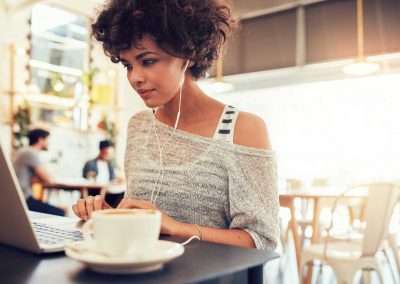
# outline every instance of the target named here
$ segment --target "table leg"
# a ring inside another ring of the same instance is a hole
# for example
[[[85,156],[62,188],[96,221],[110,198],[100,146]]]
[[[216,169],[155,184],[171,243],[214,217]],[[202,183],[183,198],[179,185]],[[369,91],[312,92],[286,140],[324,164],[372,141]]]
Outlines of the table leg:
[[[292,197],[281,196],[280,199],[280,207],[284,207],[289,209],[291,214],[290,219],[288,226],[289,226],[288,231],[290,232],[291,230],[293,238],[295,250],[295,254],[298,270],[299,272],[301,260],[301,240],[300,236],[298,232],[298,225],[296,215],[294,202],[294,198]]]
[[[320,198],[313,198],[314,208],[313,206],[312,226],[312,233],[311,242],[312,244],[317,243],[318,243],[320,238],[319,229],[320,224],[319,223],[320,211],[321,209]],[[306,278],[304,282],[308,284],[311,283],[313,275],[313,262],[312,262],[307,265],[307,273]]]
[[[313,270],[314,266],[313,265],[313,261],[312,261],[307,264],[307,273],[303,283],[307,284],[311,284],[313,275]]]
[[[314,202],[312,226],[312,234],[311,243],[318,243],[320,238],[319,232],[319,228],[320,224],[319,224],[320,206],[320,199],[318,198],[314,198]]]
[[[298,232],[298,227],[294,204],[294,198],[293,200],[292,198],[291,203],[289,208],[291,213],[291,219],[289,224],[292,234],[294,242],[296,257],[298,271],[300,271],[301,255],[301,243],[300,236]]]
[[[255,284],[263,284],[263,265],[260,265],[249,269],[248,272],[248,283]]]

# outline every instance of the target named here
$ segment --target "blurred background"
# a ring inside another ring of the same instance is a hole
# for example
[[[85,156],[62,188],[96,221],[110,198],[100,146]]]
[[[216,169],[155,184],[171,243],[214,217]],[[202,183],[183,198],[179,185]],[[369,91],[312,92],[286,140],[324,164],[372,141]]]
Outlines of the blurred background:
[[[356,12],[356,1],[292,1],[286,0],[252,1],[233,1],[236,14],[241,20],[241,27],[225,48],[222,68],[210,70],[210,78],[200,83],[216,99],[233,104],[241,109],[259,114],[267,123],[274,148],[278,154],[281,177],[311,180],[318,176],[341,182],[370,179],[398,179],[400,152],[396,146],[400,144],[400,132],[398,127],[400,99],[398,93],[400,62],[400,3],[396,0],[366,0],[364,4],[363,47],[363,59],[376,63],[370,73],[363,76],[346,73],[342,70],[359,58]],[[116,141],[116,161],[121,168],[123,159],[126,123],[132,114],[143,109],[143,105],[127,84],[122,68],[110,63],[100,48],[90,37],[89,25],[101,0],[73,1],[47,1],[1,0],[0,5],[0,48],[2,56],[0,68],[0,125],[2,142],[9,151],[24,142],[20,132],[33,125],[46,125],[52,131],[49,155],[55,170],[62,167],[64,174],[75,176],[77,168],[71,163],[85,160],[95,153],[97,140],[103,136]],[[24,112],[29,112],[29,122],[23,122]]]
[[[373,181],[397,183],[400,179],[400,47],[400,0],[246,0],[231,1],[240,22],[240,28],[225,46],[223,55],[209,72],[209,77],[198,82],[206,92],[217,99],[258,115],[266,121],[273,146],[278,158],[279,191],[320,187],[343,188]],[[114,147],[113,158],[118,176],[123,180],[123,164],[128,117],[145,108],[139,97],[131,90],[122,66],[111,64],[99,45],[90,37],[90,24],[103,0],[0,0],[0,142],[10,156],[27,143],[27,132],[34,127],[43,127],[51,131],[49,151],[41,154],[46,161],[50,172],[56,176],[71,179],[81,177],[82,165],[96,155],[98,142],[103,139],[112,140]],[[295,211],[300,219],[311,212],[303,200],[297,200]],[[305,240],[308,236],[305,224],[298,232]],[[68,205],[78,198],[80,194],[63,201]],[[294,283],[294,273],[288,283]]]

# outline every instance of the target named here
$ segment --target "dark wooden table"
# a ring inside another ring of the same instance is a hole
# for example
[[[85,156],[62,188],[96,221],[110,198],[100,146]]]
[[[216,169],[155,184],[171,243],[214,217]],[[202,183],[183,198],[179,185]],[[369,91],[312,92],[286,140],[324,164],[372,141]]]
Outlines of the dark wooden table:
[[[84,198],[88,196],[90,192],[92,194],[90,195],[105,194],[107,185],[109,184],[105,184],[87,181],[83,179],[67,179],[63,180],[57,180],[50,184],[44,184],[42,189],[49,190],[57,190],[76,191],[80,191],[81,197]]]
[[[0,245],[0,282],[9,284],[18,283],[40,284],[90,283],[96,284],[107,283],[117,284],[124,283],[175,283],[218,283],[263,284],[263,265],[279,256],[275,253],[251,249],[246,249],[197,241],[196,240],[185,247],[185,253],[180,257],[166,264],[162,270],[145,274],[119,275],[110,275],[93,272],[78,262],[65,256],[63,252],[50,255],[35,255],[10,247]]]

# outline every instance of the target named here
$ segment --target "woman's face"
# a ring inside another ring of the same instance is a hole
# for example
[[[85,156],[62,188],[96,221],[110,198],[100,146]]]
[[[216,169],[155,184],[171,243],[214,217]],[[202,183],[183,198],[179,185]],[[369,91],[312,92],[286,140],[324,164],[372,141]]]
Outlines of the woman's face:
[[[183,79],[186,60],[172,56],[160,49],[154,41],[149,36],[145,36],[140,42],[133,47],[120,53],[120,58],[121,62],[127,70],[127,77],[130,84],[143,100],[148,107],[155,108],[166,104],[172,100],[179,92]]]

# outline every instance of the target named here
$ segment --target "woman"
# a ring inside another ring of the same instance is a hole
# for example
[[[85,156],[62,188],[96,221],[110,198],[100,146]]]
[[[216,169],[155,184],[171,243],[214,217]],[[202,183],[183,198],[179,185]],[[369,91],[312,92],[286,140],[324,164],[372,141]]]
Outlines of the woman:
[[[209,97],[198,87],[196,80],[202,77],[217,57],[218,53],[234,25],[229,8],[217,0],[170,0],[166,1],[130,0],[111,0],[103,9],[92,27],[95,38],[102,43],[106,54],[115,62],[121,62],[126,69],[128,82],[151,110],[140,112],[132,117],[129,124],[125,163],[127,182],[127,193],[117,208],[157,208],[163,213],[161,233],[184,238],[197,235],[204,241],[247,247],[272,250],[276,246],[278,231],[278,197],[276,187],[276,171],[275,162],[263,120],[252,114],[240,112]],[[73,207],[74,212],[83,219],[88,219],[93,211],[110,207],[98,196],[79,200]]]

